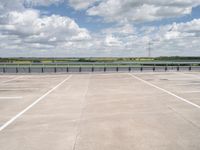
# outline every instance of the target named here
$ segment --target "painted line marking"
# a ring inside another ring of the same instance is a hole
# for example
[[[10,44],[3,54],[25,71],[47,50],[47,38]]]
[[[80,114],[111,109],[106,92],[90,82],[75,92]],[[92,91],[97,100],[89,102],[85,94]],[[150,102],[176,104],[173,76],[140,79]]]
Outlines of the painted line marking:
[[[22,99],[24,97],[0,97],[0,99]]]
[[[27,107],[12,118],[9,120],[4,124],[0,127],[0,131],[4,130],[4,129],[17,119],[26,112],[38,103],[48,95],[58,88],[60,86],[65,82],[71,78],[73,76],[71,75],[70,75],[61,82],[47,92],[43,95],[37,99],[31,104]]]
[[[166,93],[179,99],[180,100],[189,104],[200,109],[200,106],[192,102],[190,102],[190,101],[175,94],[169,91],[155,85],[151,83],[136,76],[132,74],[128,74],[130,75],[134,78],[148,85],[160,90],[161,91],[165,92]]]
[[[9,80],[7,80],[0,83],[5,83],[19,79],[23,77],[24,76],[19,76],[21,77],[17,77]]]

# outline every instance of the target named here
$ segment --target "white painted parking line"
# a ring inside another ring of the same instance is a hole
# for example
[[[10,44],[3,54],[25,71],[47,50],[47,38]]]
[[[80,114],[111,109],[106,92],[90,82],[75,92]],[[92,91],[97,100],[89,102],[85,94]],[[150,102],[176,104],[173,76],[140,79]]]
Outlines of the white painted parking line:
[[[8,80],[2,82],[0,83],[5,83],[16,80],[22,78],[22,76],[21,76],[19,77],[18,77]]]
[[[24,97],[0,97],[0,101],[2,99],[22,99]]]
[[[175,94],[169,91],[155,85],[151,83],[136,76],[132,74],[128,74],[130,75],[134,78],[148,85],[160,90],[168,94],[177,98],[182,101],[187,103],[195,107],[200,109],[200,106],[192,102],[190,102],[190,101]]]
[[[26,112],[38,103],[48,95],[58,88],[60,86],[65,82],[71,78],[73,76],[71,75],[70,75],[61,82],[47,92],[43,95],[37,99],[31,104],[27,107],[12,118],[9,120],[4,124],[0,127],[0,131],[4,130],[4,129],[17,119]]]

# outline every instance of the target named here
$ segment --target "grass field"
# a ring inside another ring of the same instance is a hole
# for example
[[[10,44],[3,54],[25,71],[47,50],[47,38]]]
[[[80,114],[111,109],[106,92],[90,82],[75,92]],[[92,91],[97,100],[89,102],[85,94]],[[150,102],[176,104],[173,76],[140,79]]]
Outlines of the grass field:
[[[200,57],[179,57],[176,56],[172,57],[150,57],[152,58],[144,57],[122,57],[124,58],[116,57],[93,57],[77,58],[79,57],[71,58],[32,58],[0,58],[0,62],[5,63],[12,63],[23,64],[44,63],[71,63],[78,62],[82,63],[86,62],[95,63],[104,63],[123,62],[158,62],[162,61],[169,62],[198,62],[200,61]]]

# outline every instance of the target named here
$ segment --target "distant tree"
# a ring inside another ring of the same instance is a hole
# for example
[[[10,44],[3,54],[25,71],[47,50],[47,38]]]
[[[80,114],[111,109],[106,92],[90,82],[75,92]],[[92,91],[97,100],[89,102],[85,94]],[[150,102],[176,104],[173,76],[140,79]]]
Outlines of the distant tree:
[[[33,63],[41,63],[41,60],[32,60]]]

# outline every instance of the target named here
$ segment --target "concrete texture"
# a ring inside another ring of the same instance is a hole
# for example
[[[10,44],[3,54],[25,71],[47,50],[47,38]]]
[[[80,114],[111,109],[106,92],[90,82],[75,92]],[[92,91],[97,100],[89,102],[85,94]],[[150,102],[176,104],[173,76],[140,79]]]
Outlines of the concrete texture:
[[[200,150],[200,109],[180,100],[180,99],[154,87],[140,81],[127,73],[111,73],[109,74],[72,74],[72,76],[58,87],[48,94],[39,102],[15,120],[0,132],[0,149],[3,150],[179,150]],[[64,75],[0,75],[0,126],[2,126],[14,116],[30,105],[69,76]],[[200,72],[183,72],[177,73],[173,72],[161,73],[132,73],[133,75],[154,85],[170,92],[195,104],[200,105]]]

